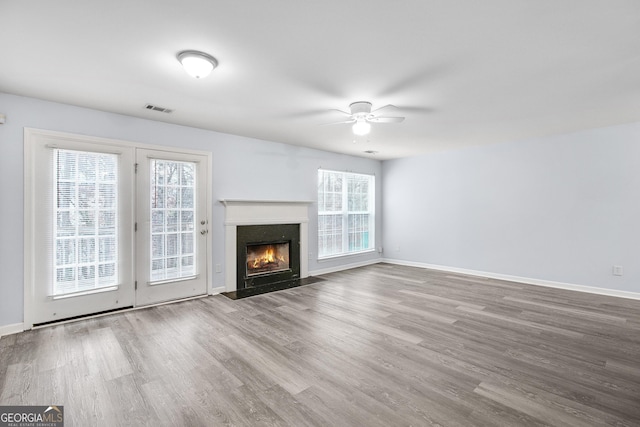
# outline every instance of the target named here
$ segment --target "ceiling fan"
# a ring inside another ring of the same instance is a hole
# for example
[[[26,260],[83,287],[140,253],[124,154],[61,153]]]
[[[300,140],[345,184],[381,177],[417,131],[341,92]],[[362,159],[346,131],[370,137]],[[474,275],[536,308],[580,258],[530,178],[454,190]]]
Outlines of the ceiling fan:
[[[384,106],[372,111],[372,104],[363,100],[349,104],[350,112],[339,110],[335,110],[350,117],[348,120],[330,123],[327,124],[353,124],[352,130],[355,135],[365,135],[369,133],[371,128],[371,123],[401,123],[406,117],[386,116],[377,115],[376,113],[389,107],[398,108],[390,104]]]

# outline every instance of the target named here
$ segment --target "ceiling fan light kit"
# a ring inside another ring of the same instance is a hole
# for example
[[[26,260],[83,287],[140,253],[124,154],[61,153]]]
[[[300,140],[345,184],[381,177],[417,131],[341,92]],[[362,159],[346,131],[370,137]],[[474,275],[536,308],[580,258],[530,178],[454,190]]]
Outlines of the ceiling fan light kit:
[[[361,136],[369,134],[371,127],[370,123],[369,123],[363,118],[358,118],[352,128],[353,133],[356,135]]]
[[[207,76],[218,66],[218,61],[212,56],[203,52],[192,50],[188,50],[177,53],[177,58],[184,68],[187,73],[192,76],[199,79]]]

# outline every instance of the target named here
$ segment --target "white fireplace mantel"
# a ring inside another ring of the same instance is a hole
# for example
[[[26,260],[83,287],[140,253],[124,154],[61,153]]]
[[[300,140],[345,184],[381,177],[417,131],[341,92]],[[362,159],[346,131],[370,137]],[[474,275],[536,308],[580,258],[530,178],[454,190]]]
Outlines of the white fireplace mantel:
[[[237,290],[237,262],[236,258],[237,250],[237,226],[248,225],[283,224],[300,224],[300,278],[308,277],[308,229],[308,208],[312,201],[263,200],[222,199],[220,201],[225,207],[225,287],[228,292]]]

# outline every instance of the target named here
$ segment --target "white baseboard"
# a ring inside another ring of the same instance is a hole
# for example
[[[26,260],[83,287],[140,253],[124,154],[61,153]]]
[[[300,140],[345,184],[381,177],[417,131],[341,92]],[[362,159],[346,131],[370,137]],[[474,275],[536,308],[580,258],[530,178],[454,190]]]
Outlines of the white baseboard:
[[[495,279],[540,286],[583,292],[602,295],[631,299],[640,300],[640,293],[639,293],[587,286],[546,280],[516,276],[452,267],[416,262],[393,259],[383,259],[383,262],[392,264],[416,267],[436,270]]]
[[[226,287],[224,286],[219,286],[221,287],[216,287],[212,288],[209,294],[210,295],[214,295],[219,294],[223,292],[226,292]]]
[[[0,337],[24,331],[24,324],[22,323],[15,323],[17,324],[12,324],[0,326]]]
[[[376,264],[384,261],[379,258],[376,259],[370,260],[354,263],[333,267],[322,269],[314,270],[308,272],[309,276],[315,276],[346,270],[359,267]]]

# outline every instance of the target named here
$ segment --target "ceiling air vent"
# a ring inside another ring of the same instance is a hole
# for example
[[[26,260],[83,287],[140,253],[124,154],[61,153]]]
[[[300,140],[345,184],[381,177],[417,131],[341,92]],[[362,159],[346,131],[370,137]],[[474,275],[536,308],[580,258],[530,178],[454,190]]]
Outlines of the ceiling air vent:
[[[364,153],[369,154],[370,154],[374,155],[378,153],[378,151],[372,150],[366,150],[368,151],[364,151]]]
[[[166,108],[157,106],[150,104],[146,104],[145,107],[145,109],[153,111],[161,112],[166,113],[168,114],[173,112],[173,110],[171,109]]]

